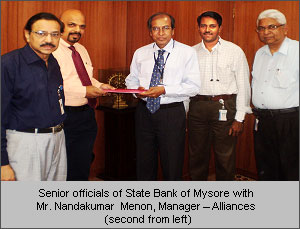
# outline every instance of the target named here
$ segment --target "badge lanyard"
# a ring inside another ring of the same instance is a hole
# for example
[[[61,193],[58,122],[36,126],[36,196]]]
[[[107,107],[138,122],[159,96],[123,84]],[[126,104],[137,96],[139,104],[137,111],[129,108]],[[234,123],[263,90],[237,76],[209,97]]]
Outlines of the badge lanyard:
[[[163,76],[166,63],[170,54],[170,52],[169,52],[164,63],[163,64],[162,68],[160,69],[159,67],[158,70],[160,73],[160,84],[162,84],[163,80]],[[159,66],[158,65],[158,58],[156,58],[155,53],[154,51],[154,57],[155,65]],[[173,40],[173,47],[174,49],[175,40]],[[153,47],[154,49],[154,46]]]
[[[64,114],[64,110],[63,105],[62,98],[61,94],[63,90],[63,86],[61,84],[58,88],[57,92],[58,94],[59,103],[61,111],[62,116]]]

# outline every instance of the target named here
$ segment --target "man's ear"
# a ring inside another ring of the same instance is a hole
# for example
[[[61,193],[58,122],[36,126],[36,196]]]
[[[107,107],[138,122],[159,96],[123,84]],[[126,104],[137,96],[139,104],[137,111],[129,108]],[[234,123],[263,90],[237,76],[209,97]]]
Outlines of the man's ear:
[[[288,25],[286,25],[288,24],[284,25],[284,35],[287,36],[288,29]]]
[[[24,30],[24,35],[27,42],[31,41],[30,40],[30,32],[28,30]]]

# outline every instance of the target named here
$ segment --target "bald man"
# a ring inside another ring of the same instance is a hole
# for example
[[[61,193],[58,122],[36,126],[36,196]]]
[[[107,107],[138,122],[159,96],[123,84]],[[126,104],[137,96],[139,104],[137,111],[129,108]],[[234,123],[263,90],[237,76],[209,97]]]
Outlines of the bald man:
[[[93,76],[93,67],[88,53],[84,46],[78,43],[85,31],[86,26],[85,21],[85,17],[81,11],[74,9],[70,9],[63,12],[60,19],[65,24],[65,29],[62,35],[59,43],[59,47],[53,54],[57,60],[60,66],[63,78],[63,82],[65,97],[65,110],[67,117],[64,123],[65,130],[68,168],[67,169],[67,181],[87,181],[89,176],[90,168],[93,158],[93,148],[97,133],[97,125],[94,111],[96,98],[106,93],[101,89],[113,89],[110,85],[98,82]]]

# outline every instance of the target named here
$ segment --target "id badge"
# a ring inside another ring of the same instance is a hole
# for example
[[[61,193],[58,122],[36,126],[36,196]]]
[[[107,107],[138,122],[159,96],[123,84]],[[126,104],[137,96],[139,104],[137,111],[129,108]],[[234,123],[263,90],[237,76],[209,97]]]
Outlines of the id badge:
[[[220,109],[219,112],[219,121],[227,121],[227,110],[223,109]]]
[[[257,119],[255,119],[255,123],[254,130],[257,131],[258,131],[258,126],[259,120]]]
[[[62,116],[64,113],[64,111],[62,99],[59,99],[59,102]]]

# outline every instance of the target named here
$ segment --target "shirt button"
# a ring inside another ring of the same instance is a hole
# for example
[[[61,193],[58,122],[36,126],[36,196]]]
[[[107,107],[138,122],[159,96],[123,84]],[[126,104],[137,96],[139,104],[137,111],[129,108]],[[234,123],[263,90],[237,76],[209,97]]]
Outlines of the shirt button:
[[[260,93],[263,94],[263,92]]]

